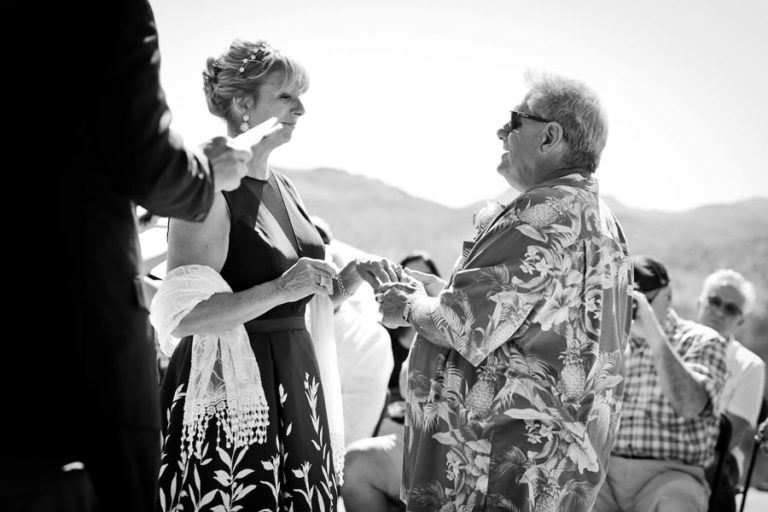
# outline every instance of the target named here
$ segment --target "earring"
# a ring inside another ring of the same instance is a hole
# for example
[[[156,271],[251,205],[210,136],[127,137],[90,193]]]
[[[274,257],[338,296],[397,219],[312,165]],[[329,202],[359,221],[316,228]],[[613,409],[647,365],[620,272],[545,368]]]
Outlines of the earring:
[[[243,121],[240,126],[240,131],[244,133],[245,132],[246,132],[250,129],[249,120],[250,118],[248,114],[243,114],[242,119]]]

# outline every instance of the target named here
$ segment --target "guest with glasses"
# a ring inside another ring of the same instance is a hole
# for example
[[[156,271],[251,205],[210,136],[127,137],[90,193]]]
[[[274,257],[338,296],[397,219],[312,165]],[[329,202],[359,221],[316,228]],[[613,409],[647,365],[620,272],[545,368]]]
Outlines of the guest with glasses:
[[[764,393],[765,365],[761,358],[735,339],[736,332],[754,306],[756,297],[754,286],[741,274],[731,269],[720,269],[709,275],[704,281],[697,309],[697,321],[715,330],[727,340],[726,356],[727,374],[720,411],[725,414],[731,423],[732,433],[729,447],[730,451],[726,458],[720,480],[714,490],[717,510],[727,512],[736,508],[735,498],[746,457],[740,446],[742,440],[752,438],[757,424]],[[709,466],[708,472],[714,471],[714,466]]]
[[[607,477],[600,491],[593,510],[597,512],[634,511],[706,511],[710,492],[703,469],[714,460],[716,440],[719,432],[719,406],[726,375],[726,340],[713,330],[697,323],[680,319],[671,306],[672,295],[669,276],[663,264],[649,256],[639,255],[632,258],[637,315],[632,324],[630,341],[626,357],[626,382],[619,432],[611,454]]]
[[[628,341],[631,310],[629,249],[618,221],[600,199],[595,173],[607,138],[607,120],[596,93],[579,81],[556,75],[528,75],[530,89],[497,134],[504,149],[496,171],[521,194],[508,205],[490,204],[475,216],[476,236],[463,243],[461,255],[447,282],[404,270],[411,279],[380,285],[379,293],[384,322],[388,327],[412,326],[417,334],[409,352],[407,372],[402,496],[409,511],[500,509],[589,511],[595,499],[616,433],[623,390],[623,354]]]

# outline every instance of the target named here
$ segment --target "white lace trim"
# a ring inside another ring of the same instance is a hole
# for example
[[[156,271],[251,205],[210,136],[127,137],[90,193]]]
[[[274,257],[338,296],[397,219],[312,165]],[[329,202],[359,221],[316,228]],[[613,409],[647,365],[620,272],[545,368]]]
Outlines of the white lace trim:
[[[182,445],[190,454],[200,453],[210,419],[216,417],[220,429],[224,434],[227,448],[233,444],[237,447],[266,442],[266,432],[269,422],[268,407],[261,382],[260,371],[244,327],[241,325],[232,330],[216,334],[193,335],[190,377],[184,405]],[[167,274],[153,299],[150,311],[150,321],[157,331],[160,346],[164,353],[170,356],[180,341],[171,334],[179,323],[196,305],[217,293],[232,293],[231,288],[214,269],[202,265],[186,265],[174,269]]]

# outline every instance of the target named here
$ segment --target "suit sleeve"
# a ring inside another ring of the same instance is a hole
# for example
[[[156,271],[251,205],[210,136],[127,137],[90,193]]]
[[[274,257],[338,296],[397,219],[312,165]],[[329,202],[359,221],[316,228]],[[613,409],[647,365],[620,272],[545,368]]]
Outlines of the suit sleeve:
[[[169,130],[171,116],[159,78],[160,59],[157,32],[152,11],[146,0],[111,0],[92,4],[103,20],[99,26],[94,44],[98,75],[94,77],[98,89],[94,95],[103,105],[93,105],[94,146],[108,175],[115,192],[139,204],[156,215],[182,218],[189,220],[204,220],[213,199],[213,177],[206,158],[185,148],[180,139]]]

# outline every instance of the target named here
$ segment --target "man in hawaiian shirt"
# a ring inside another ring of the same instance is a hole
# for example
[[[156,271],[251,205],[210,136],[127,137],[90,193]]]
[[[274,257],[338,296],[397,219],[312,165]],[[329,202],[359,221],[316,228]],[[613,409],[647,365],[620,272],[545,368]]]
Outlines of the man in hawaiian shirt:
[[[608,474],[595,504],[594,512],[634,511],[707,511],[709,490],[703,468],[714,458],[714,448],[719,429],[719,403],[726,375],[726,341],[714,330],[693,322],[681,320],[670,307],[671,293],[667,271],[661,263],[645,256],[635,256],[633,260],[637,307],[636,318],[633,322],[626,364],[625,390],[620,429],[611,455]]]
[[[589,511],[605,474],[605,467],[615,435],[623,390],[623,354],[628,338],[631,310],[631,269],[627,245],[618,222],[599,197],[595,173],[607,136],[606,117],[594,92],[579,82],[562,76],[529,76],[530,89],[510,119],[497,133],[505,148],[497,171],[522,195],[497,211],[487,208],[478,217],[475,240],[464,242],[463,252],[448,283],[438,283],[408,269],[399,282],[386,283],[386,276],[380,278],[379,299],[387,325],[413,324],[418,334],[409,357],[404,463],[401,496],[410,511],[484,510]]]

